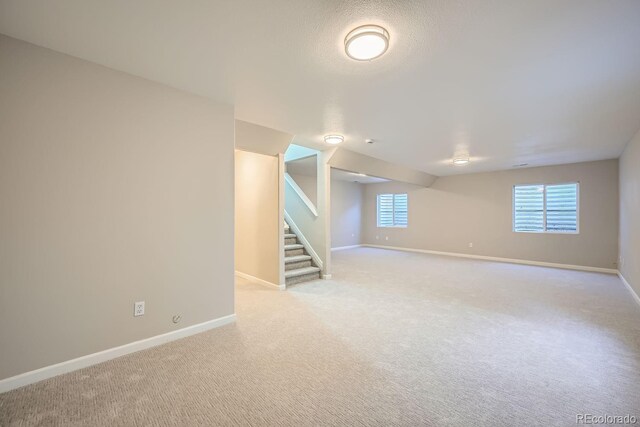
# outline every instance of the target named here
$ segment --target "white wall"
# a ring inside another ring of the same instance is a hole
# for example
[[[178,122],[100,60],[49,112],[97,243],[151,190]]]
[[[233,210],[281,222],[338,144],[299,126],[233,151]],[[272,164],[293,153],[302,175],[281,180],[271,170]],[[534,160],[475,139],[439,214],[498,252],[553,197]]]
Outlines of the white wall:
[[[621,267],[620,271],[627,281],[634,289],[636,294],[640,295],[640,130],[628,145],[620,159],[620,174],[619,178],[620,192],[620,231],[619,235]]]
[[[0,379],[234,313],[233,240],[233,177],[234,133],[233,109],[177,90],[0,35]],[[133,318],[133,302],[146,300],[146,315]],[[174,314],[182,314],[181,324],[172,324]]]
[[[317,199],[318,181],[317,176],[312,176],[290,173],[288,174],[296,183],[317,209]]]
[[[618,238],[618,160],[603,161],[485,173],[441,177],[431,187],[427,188],[393,182],[367,185],[365,190],[364,209],[364,243],[459,253],[616,269]],[[512,187],[517,184],[542,183],[559,183],[580,181],[580,234],[546,234],[516,233],[512,231]],[[407,192],[409,197],[409,228],[376,228],[376,194],[385,192]],[[473,248],[469,248],[468,243],[473,243]]]
[[[278,253],[279,229],[284,226],[279,220],[279,162],[277,157],[236,150],[235,167],[235,270],[256,277],[276,285],[280,284],[279,272],[280,258]]]
[[[365,185],[353,182],[331,179],[331,246],[334,248],[361,244],[362,220],[362,210]]]

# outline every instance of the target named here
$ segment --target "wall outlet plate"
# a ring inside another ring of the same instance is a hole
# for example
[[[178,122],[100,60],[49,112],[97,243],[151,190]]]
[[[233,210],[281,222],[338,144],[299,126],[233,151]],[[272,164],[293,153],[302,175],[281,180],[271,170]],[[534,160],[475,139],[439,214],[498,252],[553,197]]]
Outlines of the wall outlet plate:
[[[134,317],[140,316],[144,315],[145,311],[145,302],[143,301],[139,301],[141,302],[135,302],[134,305]]]

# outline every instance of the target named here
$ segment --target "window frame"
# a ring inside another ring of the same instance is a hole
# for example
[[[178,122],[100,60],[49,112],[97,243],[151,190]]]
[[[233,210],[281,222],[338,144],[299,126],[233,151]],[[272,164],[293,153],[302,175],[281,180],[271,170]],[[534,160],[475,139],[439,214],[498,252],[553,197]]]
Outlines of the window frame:
[[[580,235],[580,181],[570,181],[568,182],[551,183],[547,184],[541,183],[518,184],[512,185],[512,232],[516,233],[535,234],[557,234]],[[576,231],[551,230],[547,230],[547,186],[556,186],[558,185],[576,185]],[[544,230],[540,231],[528,230],[516,230],[515,226],[516,204],[515,192],[516,188],[522,186],[543,186],[543,224]]]
[[[377,228],[408,228],[409,218],[408,193],[378,193],[376,196],[376,222]],[[387,195],[392,195],[392,225],[387,226],[383,225],[380,225],[380,196],[384,196]],[[407,225],[396,225],[395,216],[395,197],[398,195],[406,195],[407,215]]]

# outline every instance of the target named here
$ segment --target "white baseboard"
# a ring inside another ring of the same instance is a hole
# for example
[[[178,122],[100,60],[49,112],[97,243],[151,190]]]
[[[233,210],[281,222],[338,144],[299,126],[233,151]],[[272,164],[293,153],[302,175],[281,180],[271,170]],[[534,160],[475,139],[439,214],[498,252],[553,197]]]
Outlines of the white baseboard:
[[[2,393],[63,374],[104,362],[119,357],[132,353],[153,347],[196,334],[234,322],[237,319],[235,314],[226,316],[166,333],[102,351],[41,368],[1,380],[0,381],[0,393]]]
[[[612,274],[618,274],[617,269],[612,269],[597,267],[583,266],[545,262],[506,258],[467,254],[446,252],[390,246],[366,244],[362,246],[377,248],[404,251],[430,254],[482,260],[517,264],[537,266],[574,270]]]
[[[327,275],[322,275],[322,279],[325,280],[330,280],[332,279],[332,275],[330,274],[325,274]]]
[[[640,297],[636,292],[631,286],[621,272],[618,271],[617,273],[619,277],[623,283],[627,288],[632,295],[632,296],[636,303],[640,304]]]
[[[250,281],[273,288],[274,288],[281,290],[285,290],[287,286],[283,284],[279,285],[276,284],[250,275],[236,270],[235,275]]]
[[[331,251],[338,251],[350,249],[357,248],[362,246],[361,244],[357,244],[357,245],[344,246],[331,248]]]

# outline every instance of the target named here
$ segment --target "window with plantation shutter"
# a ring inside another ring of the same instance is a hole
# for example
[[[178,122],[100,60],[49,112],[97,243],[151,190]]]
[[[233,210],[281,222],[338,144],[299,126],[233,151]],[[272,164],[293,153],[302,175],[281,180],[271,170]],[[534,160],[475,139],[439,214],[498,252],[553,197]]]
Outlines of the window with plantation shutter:
[[[528,185],[524,186],[514,186],[514,231],[525,231],[540,232],[544,231],[544,185]]]
[[[408,198],[407,194],[377,194],[377,227],[408,227]]]
[[[577,232],[578,210],[578,184],[575,183],[571,184],[550,185],[546,186],[546,230],[554,232]]]
[[[579,191],[578,183],[563,184],[545,185],[520,185],[514,186],[513,195],[513,229],[517,232],[578,233]]]

